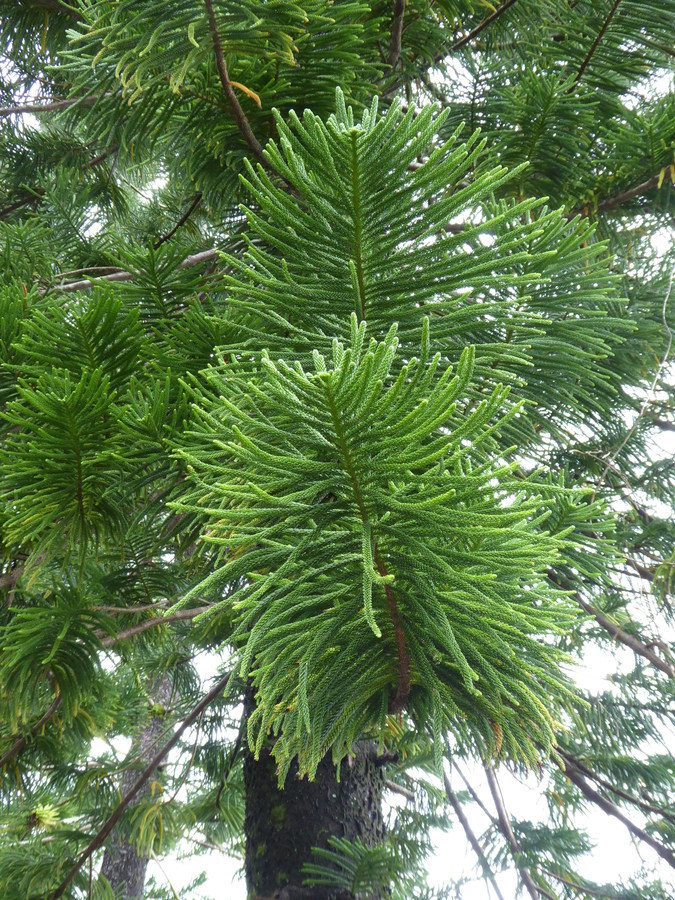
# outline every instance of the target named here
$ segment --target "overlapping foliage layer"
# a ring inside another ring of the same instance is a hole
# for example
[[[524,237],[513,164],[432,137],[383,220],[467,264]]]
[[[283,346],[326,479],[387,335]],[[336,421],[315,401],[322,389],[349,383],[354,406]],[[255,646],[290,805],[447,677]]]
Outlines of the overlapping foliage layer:
[[[144,796],[126,810],[121,832],[143,852],[168,853],[183,836],[240,853],[244,815],[238,708],[246,675],[258,694],[247,737],[256,749],[272,734],[282,780],[294,755],[309,774],[328,749],[340,760],[360,736],[375,737],[389,758],[388,779],[416,799],[392,814],[390,837],[382,849],[336,843],[314,865],[310,877],[348,890],[386,883],[387,865],[401,897],[425,896],[423,865],[430,827],[463,827],[485,878],[513,869],[530,895],[669,897],[654,860],[673,866],[672,756],[664,738],[672,706],[673,462],[662,437],[673,431],[671,268],[674,94],[667,89],[675,14],[674,2],[508,0],[493,10],[471,0],[215,2],[4,0],[0,4],[0,405],[0,893],[9,898],[48,897],[117,805],[120,771],[139,762],[100,738],[136,738],[161,715],[168,734],[205,690],[194,655],[230,655],[236,674]],[[589,804],[621,817],[650,856],[631,881],[610,872],[586,881],[583,808]],[[549,820],[509,822],[495,787],[494,763],[539,761]],[[600,661],[610,676],[598,689],[566,681],[564,655]],[[67,888],[110,897],[110,888],[84,865]],[[486,762],[467,793],[456,779],[466,759]],[[153,695],[157,672],[168,673],[174,692],[166,709]],[[454,767],[443,792],[431,779],[442,758]],[[473,835],[464,807],[483,817],[484,835]]]

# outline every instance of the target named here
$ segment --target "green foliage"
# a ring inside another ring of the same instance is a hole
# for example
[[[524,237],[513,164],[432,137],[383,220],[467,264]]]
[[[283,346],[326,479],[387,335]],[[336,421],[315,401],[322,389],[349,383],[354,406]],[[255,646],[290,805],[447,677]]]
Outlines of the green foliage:
[[[378,739],[388,782],[408,799],[391,812],[388,840],[378,848],[337,840],[314,860],[313,877],[345,890],[438,899],[468,889],[475,872],[513,893],[506,870],[556,897],[664,898],[672,893],[664,872],[673,845],[672,674],[674,504],[672,360],[675,307],[670,284],[674,145],[672,70],[673,0],[547,0],[489,5],[475,0],[243,0],[212,0],[215,29],[203,0],[159,4],[148,0],[0,0],[0,720],[0,896],[47,898],[116,806],[125,780],[139,770],[158,707],[167,735],[206,690],[207,670],[231,660],[231,686],[182,738],[147,793],[126,808],[119,834],[143,853],[170,854],[185,836],[196,855],[213,846],[241,858],[245,851],[243,751],[273,750],[281,782],[295,758],[309,776],[327,750],[346,767],[350,748],[362,737]],[[570,764],[631,827],[646,856],[632,874],[590,873],[586,814],[594,801],[564,774]],[[423,872],[436,830],[466,829],[457,809],[465,808],[483,855],[445,888],[430,888]],[[516,808],[510,836],[487,790],[482,765],[502,762],[499,779],[537,768],[541,817]],[[65,893],[110,898],[97,854]],[[441,757],[471,774],[457,795],[439,783]],[[238,705],[249,676],[258,702],[245,728]],[[151,692],[158,672],[170,676],[171,701]],[[608,677],[589,684],[571,660],[603,670]],[[147,896],[168,895],[156,882]]]

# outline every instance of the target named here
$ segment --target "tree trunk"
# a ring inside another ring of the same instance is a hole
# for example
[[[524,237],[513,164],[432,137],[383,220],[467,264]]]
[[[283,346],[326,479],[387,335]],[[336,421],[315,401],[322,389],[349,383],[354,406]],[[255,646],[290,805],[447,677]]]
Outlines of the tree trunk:
[[[292,766],[282,791],[277,787],[276,766],[269,749],[264,749],[257,762],[247,750],[244,759],[244,776],[246,796],[245,832],[246,836],[245,870],[249,896],[267,900],[346,900],[354,895],[319,887],[303,888],[302,865],[312,858],[311,847],[326,847],[329,836],[359,839],[368,847],[383,841],[385,830],[381,804],[384,785],[384,771],[376,756],[376,746],[368,742],[355,747],[354,756],[342,761],[339,783],[330,756],[322,759],[313,782],[297,778],[297,766]]]
[[[112,833],[106,845],[101,871],[101,875],[107,879],[117,898],[121,900],[142,900],[147,868],[149,857],[138,853],[135,843],[131,841],[121,822]],[[157,750],[160,739],[166,728],[166,720],[159,710],[152,717],[144,729],[137,734],[132,743],[131,756],[136,762],[124,771],[120,779],[120,792],[123,797],[133,785],[138,777],[139,772],[150,760]],[[150,700],[161,709],[168,707],[172,692],[171,680],[166,675],[159,680],[149,684],[148,695]],[[130,806],[135,806],[150,789],[147,784],[135,797]]]

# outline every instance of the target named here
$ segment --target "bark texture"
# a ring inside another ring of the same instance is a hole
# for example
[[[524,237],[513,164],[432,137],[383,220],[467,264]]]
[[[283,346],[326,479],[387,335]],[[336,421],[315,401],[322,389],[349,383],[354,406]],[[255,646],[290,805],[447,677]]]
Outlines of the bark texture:
[[[135,842],[129,840],[129,837],[121,823],[112,833],[106,845],[101,873],[107,879],[118,900],[142,900],[149,857],[138,853]],[[120,792],[123,797],[135,783],[140,769],[144,768],[157,750],[158,744],[167,726],[166,720],[162,714],[153,715],[145,727],[136,736],[132,744],[131,755],[137,762],[123,772],[120,781]],[[150,685],[148,693],[151,700],[160,708],[168,707],[172,692],[172,686],[169,678],[165,676]],[[151,789],[147,784],[132,802],[132,806],[137,804]]]
[[[292,767],[282,791],[277,786],[276,766],[268,748],[263,751],[258,762],[247,751],[244,760],[244,774],[246,797],[246,853],[245,868],[249,897],[267,900],[344,900],[353,896],[318,887],[303,889],[302,865],[312,858],[311,847],[326,847],[329,836],[359,839],[370,847],[382,841],[385,833],[382,805],[385,772],[377,760],[375,744],[363,743],[356,748],[354,756],[342,762],[339,783],[330,756],[320,763],[314,782],[297,778],[297,766]]]

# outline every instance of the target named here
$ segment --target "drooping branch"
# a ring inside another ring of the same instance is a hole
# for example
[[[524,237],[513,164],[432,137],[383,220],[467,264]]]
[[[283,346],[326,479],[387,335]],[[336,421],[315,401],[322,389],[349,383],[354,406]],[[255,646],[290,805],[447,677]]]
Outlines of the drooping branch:
[[[402,43],[403,25],[406,4],[406,0],[394,0],[393,9],[393,16],[387,62],[390,67],[394,69],[398,62],[400,55]]]
[[[589,785],[578,768],[569,761],[565,761],[564,766],[565,775],[576,785],[586,798],[596,805],[609,815],[621,821],[633,835],[647,844],[663,859],[672,867],[675,868],[675,855],[669,850],[657,841],[648,833],[634,823],[620,811],[618,807]]]
[[[484,19],[465,36],[459,40],[450,47],[450,52],[455,52],[469,43],[476,37],[486,28],[503,15],[517,0],[505,0],[506,1],[492,13]]]
[[[548,891],[536,885],[528,868],[518,863],[518,856],[523,852],[513,832],[510,822],[493,769],[486,763],[484,767],[489,787],[496,809],[499,829],[507,842],[516,862],[516,866],[522,881],[532,900],[537,900],[540,894],[552,900],[556,900]]]
[[[29,735],[19,737],[14,743],[0,758],[0,769],[24,750],[28,742],[28,737],[31,737],[38,733],[53,716],[59,708],[62,702],[62,695],[58,694],[40,719],[30,728]]]
[[[51,900],[55,900],[63,896],[68,886],[81,868],[98,848],[102,846],[106,839],[122,816],[125,810],[169,752],[178,742],[183,734],[194,722],[198,720],[206,708],[222,693],[229,681],[231,673],[226,673],[191,711],[171,737],[155,754],[140,774],[132,786],[122,798],[120,802],[108,819],[82,852],[56,891],[51,894]]]
[[[675,668],[667,661],[661,658],[654,650],[653,646],[660,646],[660,642],[651,642],[647,644],[638,638],[623,629],[609,617],[583,598],[579,592],[574,590],[572,584],[567,584],[556,575],[549,574],[549,578],[552,583],[563,590],[571,591],[574,599],[577,604],[594,618],[597,623],[615,640],[623,644],[647,660],[658,669],[670,677],[675,677]]]
[[[233,117],[249,148],[258,160],[266,169],[270,170],[270,165],[265,157],[261,146],[254,134],[246,116],[240,104],[230,80],[212,0],[205,0],[214,49],[217,70],[223,91],[228,101]]]
[[[503,896],[496,882],[495,876],[491,869],[480,844],[469,824],[460,802],[452,789],[449,779],[445,771],[443,773],[444,785],[446,796],[456,814],[459,821],[465,833],[467,840],[471,846],[479,861],[484,874],[489,880],[496,896],[500,900],[504,900]]]

